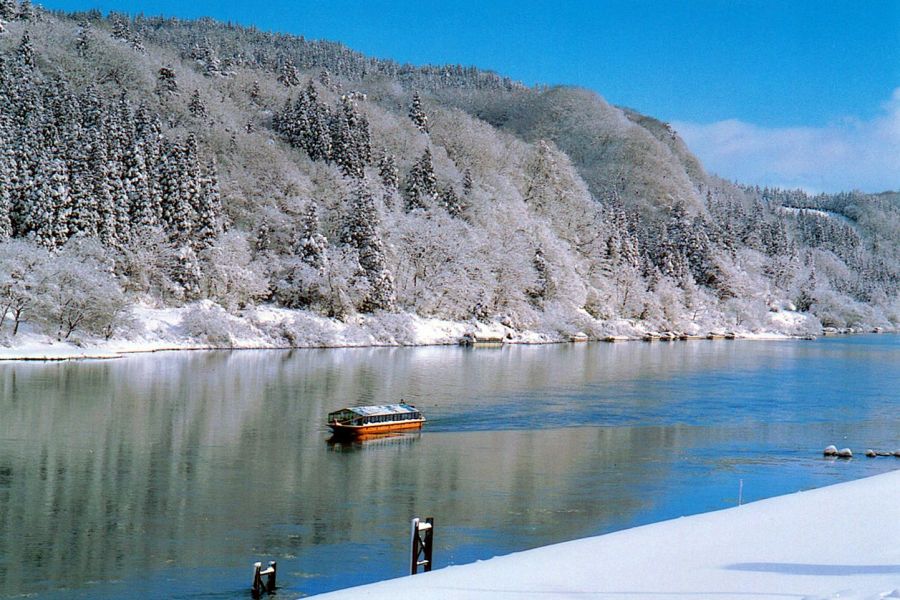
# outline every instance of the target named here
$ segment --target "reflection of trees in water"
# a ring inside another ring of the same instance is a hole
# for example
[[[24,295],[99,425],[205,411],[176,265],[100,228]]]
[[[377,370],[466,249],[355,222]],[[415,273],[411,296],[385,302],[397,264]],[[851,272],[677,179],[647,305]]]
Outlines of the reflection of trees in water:
[[[562,430],[507,430],[506,413],[523,420],[514,426],[539,427],[566,412],[581,416],[617,401],[622,412],[678,400],[655,397],[617,397],[617,390],[639,380],[662,383],[697,372],[736,368],[751,370],[772,360],[770,347],[728,344],[690,343],[666,346],[643,344],[562,346],[469,350],[447,348],[268,351],[168,353],[101,362],[0,365],[0,557],[0,594],[27,590],[22,572],[65,584],[105,578],[112,567],[135,573],[168,565],[245,565],[251,556],[315,556],[313,544],[387,547],[403,561],[406,525],[413,514],[438,518],[446,560],[455,559],[456,548],[482,547],[492,554],[568,539],[608,528],[647,506],[646,491],[661,488],[678,458],[670,450],[727,441],[728,432],[679,426],[573,428]],[[402,397],[417,403],[433,422],[414,443],[365,445],[350,452],[329,451],[324,421],[328,412],[346,405],[393,402]],[[479,418],[478,431],[446,433]],[[778,345],[779,357],[798,352],[796,344]],[[318,572],[341,567],[318,564]]]
[[[609,510],[626,511],[636,503],[620,492],[613,503],[598,502],[584,483],[586,477],[627,460],[632,434],[618,430],[571,430],[562,435],[551,432],[497,432],[425,435],[414,445],[372,445],[349,454],[328,452],[323,424],[327,412],[345,404],[388,401],[400,389],[428,389],[428,402],[451,407],[478,400],[453,395],[466,385],[491,391],[517,382],[508,371],[532,368],[530,357],[485,364],[481,357],[454,349],[314,351],[161,354],[107,362],[3,366],[0,440],[0,554],[15,557],[16,569],[4,562],[1,591],[25,590],[22,571],[64,583],[106,578],[110,568],[142,569],[163,566],[170,560],[186,566],[241,561],[261,550],[297,552],[315,543],[406,543],[401,533],[412,513],[434,514],[446,526],[444,543],[464,542],[469,529],[507,530],[512,550],[521,531],[542,530],[530,545],[577,535]],[[624,492],[628,479],[648,476],[634,465],[617,478]],[[276,524],[304,525],[301,531],[281,537]],[[471,360],[483,367],[467,376]],[[444,386],[447,379],[465,384]]]

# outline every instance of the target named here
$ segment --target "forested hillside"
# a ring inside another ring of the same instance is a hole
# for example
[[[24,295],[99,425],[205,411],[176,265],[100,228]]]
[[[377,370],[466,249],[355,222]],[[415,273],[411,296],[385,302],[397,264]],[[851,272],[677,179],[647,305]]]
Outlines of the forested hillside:
[[[897,194],[812,196],[800,192],[739,186],[708,175],[669,125],[608,103],[592,92],[568,87],[528,88],[492,73],[468,67],[414,67],[363,56],[339,44],[273,34],[213,21],[49,13],[15,0],[0,0],[0,341],[14,346],[21,326],[63,339],[125,338],[142,333],[131,307],[185,307],[186,332],[227,345],[222,322],[242,323],[280,345],[310,344],[309,317],[348,321],[367,315],[415,315],[455,321],[492,323],[558,340],[581,330],[595,336],[657,330],[687,331],[733,330],[815,334],[823,327],[895,327],[900,321],[900,198]],[[290,309],[278,323],[264,322],[253,308],[260,305]]]

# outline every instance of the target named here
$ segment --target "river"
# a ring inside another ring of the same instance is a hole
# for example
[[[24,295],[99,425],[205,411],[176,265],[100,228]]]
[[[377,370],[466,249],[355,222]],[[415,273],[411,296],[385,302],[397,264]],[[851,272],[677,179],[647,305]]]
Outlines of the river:
[[[900,458],[863,458],[865,448],[893,450],[900,445],[900,336],[872,335],[804,341],[697,341],[670,343],[595,343],[472,349],[452,347],[157,353],[113,360],[60,363],[0,363],[0,597],[77,598],[248,598],[252,562],[278,560],[280,595],[297,597],[403,575],[408,571],[408,521],[414,516],[435,517],[435,564],[441,567],[736,504],[853,479],[900,468]],[[396,402],[402,398],[417,405],[430,419],[422,433],[357,444],[329,444],[325,414],[342,406]],[[828,444],[853,448],[854,460],[826,460],[820,452]]]

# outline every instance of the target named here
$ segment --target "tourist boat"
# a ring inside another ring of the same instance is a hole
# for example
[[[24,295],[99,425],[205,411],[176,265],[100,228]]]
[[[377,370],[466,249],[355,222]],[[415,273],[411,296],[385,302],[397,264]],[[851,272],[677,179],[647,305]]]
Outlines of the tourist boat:
[[[402,402],[398,404],[351,407],[329,413],[327,423],[335,435],[356,437],[405,431],[418,430],[426,420],[420,411],[413,405]]]

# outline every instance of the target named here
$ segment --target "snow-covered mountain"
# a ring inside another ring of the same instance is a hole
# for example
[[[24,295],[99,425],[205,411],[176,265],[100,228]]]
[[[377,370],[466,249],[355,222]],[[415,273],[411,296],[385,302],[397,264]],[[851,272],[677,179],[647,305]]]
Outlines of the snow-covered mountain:
[[[774,330],[801,335],[832,327],[895,327],[900,320],[900,201],[896,194],[819,196],[740,186],[709,175],[669,125],[627,109],[613,106],[591,91],[569,87],[529,88],[493,73],[460,66],[417,67],[366,57],[339,44],[268,33],[214,21],[51,13],[11,0],[0,0],[0,276],[0,338],[14,344],[20,325],[61,338],[129,337],[139,328],[131,306],[192,307],[190,336],[223,339],[218,305],[240,321],[257,305],[294,309],[309,318],[353,319],[386,313],[461,322],[501,323],[510,330],[539,332],[543,339],[564,338],[578,331],[599,335],[645,331]],[[306,329],[287,317],[264,333],[273,344],[296,345],[309,342]],[[786,310],[802,318],[777,318]]]

